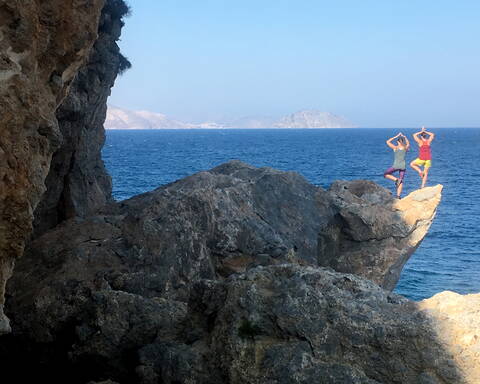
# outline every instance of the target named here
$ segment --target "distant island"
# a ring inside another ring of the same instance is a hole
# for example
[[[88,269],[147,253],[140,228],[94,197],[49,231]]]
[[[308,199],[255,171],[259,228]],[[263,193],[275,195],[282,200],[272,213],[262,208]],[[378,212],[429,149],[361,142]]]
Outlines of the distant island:
[[[303,110],[278,119],[267,117],[248,117],[228,122],[214,122],[192,123],[184,122],[168,118],[166,115],[148,111],[135,111],[109,106],[107,112],[107,117],[105,123],[105,129],[219,129],[240,128],[257,129],[280,128],[284,129],[293,128],[355,128],[356,126],[343,117],[332,114],[332,113],[315,110]]]

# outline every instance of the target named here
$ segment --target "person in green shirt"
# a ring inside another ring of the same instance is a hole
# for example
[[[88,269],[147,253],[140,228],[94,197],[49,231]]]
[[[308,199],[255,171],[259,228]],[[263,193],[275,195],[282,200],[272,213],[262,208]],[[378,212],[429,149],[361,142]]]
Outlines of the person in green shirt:
[[[392,166],[387,169],[384,173],[384,177],[395,182],[396,188],[396,196],[399,200],[403,189],[403,183],[405,175],[406,169],[406,164],[405,157],[410,145],[408,138],[400,132],[400,133],[386,141],[387,146],[391,148],[394,152],[394,161]],[[392,174],[396,172],[399,173],[397,178]],[[396,144],[392,143],[396,139]]]

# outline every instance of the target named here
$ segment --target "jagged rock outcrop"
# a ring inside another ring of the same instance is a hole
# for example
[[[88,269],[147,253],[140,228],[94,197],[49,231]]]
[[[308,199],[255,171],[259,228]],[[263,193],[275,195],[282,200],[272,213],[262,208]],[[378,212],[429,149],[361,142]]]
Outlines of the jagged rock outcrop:
[[[220,282],[235,275],[258,267],[286,264],[317,266],[324,256],[325,238],[337,216],[342,214],[340,201],[346,202],[346,194],[355,194],[356,204],[376,218],[367,225],[387,224],[404,228],[396,203],[387,192],[371,183],[363,181],[342,184],[342,188],[326,191],[310,184],[298,174],[265,168],[256,168],[234,160],[207,172],[202,172],[123,202],[109,204],[97,215],[69,220],[34,240],[18,263],[14,276],[9,284],[8,312],[16,326],[11,339],[22,338],[42,349],[59,343],[59,337],[70,342],[61,347],[68,358],[66,366],[85,382],[107,378],[118,381],[135,373],[137,382],[156,382],[148,378],[171,373],[159,373],[157,367],[163,365],[143,355],[145,345],[176,343],[187,355],[177,357],[187,365],[175,368],[175,374],[191,369],[191,375],[198,371],[187,357],[202,360],[190,348],[183,328],[185,319],[191,317],[187,304],[196,290],[195,282],[204,279]],[[363,274],[373,277],[370,266],[374,258],[371,254]],[[155,345],[153,354],[175,357],[178,352],[158,352]],[[91,377],[82,376],[84,365],[91,366]],[[411,235],[409,225],[400,235],[420,241]],[[346,225],[339,230],[351,235],[352,226]],[[206,311],[200,322],[210,321]],[[318,274],[337,274],[320,269]],[[364,212],[357,209],[356,214],[361,216]],[[209,382],[203,378],[193,382]],[[215,372],[224,368],[214,367]],[[410,248],[417,244],[411,241]]]
[[[393,290],[397,283],[404,265],[423,240],[434,219],[441,196],[442,186],[429,187],[414,191],[401,200],[392,199],[390,192],[374,183],[367,181],[355,181],[351,182],[337,181],[330,187],[330,195],[338,212],[321,234],[321,240],[319,248],[319,265],[332,267],[337,271],[356,274],[368,278],[387,290]]]
[[[79,1],[75,0],[39,0],[24,2],[1,0],[0,5],[0,115],[2,119],[0,123],[0,334],[9,330],[8,320],[4,318],[3,312],[5,283],[11,274],[15,260],[22,254],[25,241],[32,228],[33,212],[45,190],[44,181],[49,170],[51,155],[57,148],[61,139],[55,114],[57,108],[67,93],[70,84],[79,69],[84,63],[97,36],[99,18],[104,0]]]
[[[107,109],[107,100],[118,74],[131,65],[121,53],[117,44],[124,23],[123,18],[130,10],[123,0],[107,0],[101,14],[99,29],[99,35],[91,52],[87,63],[82,67],[72,84],[68,95],[56,112],[62,136],[61,146],[53,155],[49,173],[46,180],[46,191],[35,212],[34,231],[37,236],[52,228],[62,221],[76,216],[85,217],[91,215],[111,200],[111,179],[104,166],[101,156],[101,152],[105,139],[104,123]]]

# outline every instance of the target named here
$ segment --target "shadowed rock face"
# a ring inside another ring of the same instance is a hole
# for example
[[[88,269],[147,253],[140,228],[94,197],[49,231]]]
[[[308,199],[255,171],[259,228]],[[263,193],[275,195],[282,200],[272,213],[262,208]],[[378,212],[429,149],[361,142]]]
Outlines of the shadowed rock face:
[[[107,377],[119,381],[128,379],[143,383],[157,382],[158,378],[172,383],[184,374],[199,375],[192,382],[208,382],[209,373],[219,380],[226,375],[233,382],[256,382],[254,373],[248,373],[240,380],[226,372],[235,368],[215,365],[198,352],[197,347],[218,356],[233,352],[217,350],[215,345],[204,346],[203,332],[212,332],[216,322],[207,309],[192,308],[197,299],[194,292],[204,290],[196,282],[203,279],[217,281],[223,292],[237,274],[263,266],[291,264],[292,276],[301,270],[297,265],[316,265],[325,246],[324,235],[341,212],[339,200],[345,201],[345,191],[372,190],[383,198],[374,203],[373,192],[355,198],[359,206],[374,213],[381,208],[392,221],[389,226],[404,228],[403,237],[411,236],[411,229],[393,208],[382,208],[395,203],[384,189],[366,181],[348,184],[350,189],[326,191],[310,184],[296,173],[251,167],[236,160],[206,172],[200,173],[123,202],[111,204],[96,216],[69,220],[34,240],[18,263],[15,273],[9,284],[8,312],[15,325],[12,341],[21,338],[34,345],[60,350],[68,357],[66,365],[86,382]],[[357,284],[346,287],[348,294],[327,286],[343,279],[343,275],[317,268],[316,277],[329,276],[321,285],[305,289],[315,278],[289,287],[286,276],[279,277],[286,296],[320,295],[323,289],[332,289],[339,293],[343,306],[355,305],[349,301],[366,297],[373,284],[356,277]],[[331,371],[331,380],[338,376],[346,383],[357,375],[359,379],[374,377],[344,360],[338,373],[329,360],[338,361],[339,350],[327,350],[325,359],[312,362],[314,368],[304,379],[311,379],[322,366]],[[317,321],[336,322],[328,310],[315,318],[305,304],[297,300],[291,304],[299,312],[306,311],[305,325],[313,334],[319,331]],[[378,324],[389,319],[391,307],[382,307],[388,292],[380,299],[372,293],[371,306],[379,305]],[[285,359],[308,345],[299,335],[299,340],[280,352]],[[270,304],[281,307],[287,304],[272,289],[261,290],[266,299],[273,295]],[[353,306],[339,326],[338,332],[359,316]],[[413,368],[409,377],[418,377],[431,366],[426,363],[419,368]],[[275,330],[281,339],[290,340],[292,330]],[[333,294],[326,299],[316,305],[334,305],[335,299]],[[91,366],[91,377],[82,376],[83,366]],[[369,316],[359,326],[358,333],[365,337],[360,328],[374,320]],[[170,367],[169,356],[174,356],[182,364]],[[416,312],[406,312],[414,329]],[[197,371],[196,365],[212,367],[207,371]],[[197,324],[185,325],[188,318],[196,318]],[[216,290],[210,295],[216,303],[219,294]],[[382,369],[388,372],[391,366],[382,361]],[[388,342],[378,349],[387,353]],[[351,227],[340,227],[340,233],[347,232]],[[312,305],[322,296],[312,296]],[[200,344],[192,350],[191,344],[198,340]],[[275,371],[277,366],[272,365],[265,372]],[[58,345],[62,340],[69,340],[68,345]],[[373,338],[361,342],[369,346]],[[247,324],[245,333],[257,331],[250,329]],[[245,296],[246,301],[251,293],[242,291]],[[230,359],[221,364],[230,367]],[[277,364],[272,359],[264,364]],[[407,348],[406,342],[397,348]],[[263,298],[254,304],[262,305]],[[364,367],[373,362],[367,359]],[[447,376],[453,373],[434,373]],[[428,340],[435,339],[430,332]],[[318,352],[309,352],[314,358]],[[391,332],[399,325],[394,323]]]
[[[387,290],[394,290],[404,265],[423,240],[434,219],[441,197],[442,185],[414,191],[401,200],[393,199],[389,192],[372,182],[360,180],[350,182],[340,181],[333,183],[330,189],[330,195],[337,213],[321,234],[318,258],[319,265],[332,267],[337,271],[356,274],[368,278]]]
[[[90,50],[97,37],[98,23],[103,0],[80,1],[76,0],[39,0],[22,2],[6,0],[0,2],[0,114],[2,118],[0,124],[0,333],[9,331],[8,321],[3,317],[4,289],[6,281],[11,275],[15,259],[22,254],[25,242],[32,229],[33,212],[45,190],[44,181],[49,169],[52,154],[58,146],[61,139],[55,112],[65,96],[73,78],[88,56]]]
[[[103,124],[106,116],[107,100],[119,72],[130,65],[120,52],[117,42],[120,36],[123,23],[122,18],[129,9],[122,0],[107,0],[101,15],[99,27],[99,35],[91,52],[87,63],[82,67],[72,84],[69,94],[56,113],[63,139],[60,147],[53,155],[49,173],[45,183],[47,189],[35,212],[34,231],[36,237],[65,220],[76,216],[85,217],[92,214],[111,200],[111,178],[107,173],[101,158],[101,152],[105,139]]]
[[[164,342],[160,338],[140,351],[142,383],[172,382],[219,383],[393,383],[462,383],[463,379],[451,359],[449,353],[444,351],[431,328],[430,321],[417,309],[415,304],[398,295],[386,292],[367,280],[351,275],[336,273],[324,269],[289,265],[257,268],[223,282],[202,281],[193,290],[183,331],[185,343]]]

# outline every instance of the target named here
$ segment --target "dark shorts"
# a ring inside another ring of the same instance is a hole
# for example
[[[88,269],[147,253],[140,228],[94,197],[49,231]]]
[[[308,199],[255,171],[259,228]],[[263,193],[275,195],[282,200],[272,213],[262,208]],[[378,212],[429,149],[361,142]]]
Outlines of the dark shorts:
[[[384,176],[393,174],[393,173],[398,171],[399,173],[399,174],[398,178],[403,181],[406,171],[405,169],[401,169],[390,167],[384,172]]]

